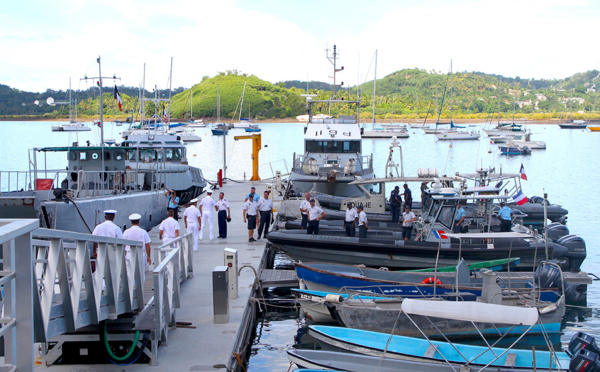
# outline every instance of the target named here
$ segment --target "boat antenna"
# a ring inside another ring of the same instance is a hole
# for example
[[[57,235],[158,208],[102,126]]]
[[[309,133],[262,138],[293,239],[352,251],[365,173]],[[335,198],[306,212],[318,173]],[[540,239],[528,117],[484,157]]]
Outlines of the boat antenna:
[[[168,100],[167,117],[167,127],[170,128],[170,110],[172,91],[172,71],[173,61],[173,57],[171,57],[170,73],[169,80],[169,96]]]
[[[101,59],[100,55],[97,59],[99,70],[99,77],[88,77],[86,76],[79,80],[96,80],[97,78],[97,83],[99,87],[100,99],[100,113],[101,147],[101,157],[102,157],[101,161],[102,171],[106,170],[105,169],[104,161],[105,157],[104,152],[104,135],[103,104],[103,95],[102,91],[103,87],[103,79],[114,80],[122,80],[114,75],[111,77],[102,77],[101,66]]]
[[[377,56],[378,52],[376,49],[375,54],[375,59],[374,76],[373,87],[374,85],[373,100],[373,112],[372,116],[373,116],[372,120],[374,126],[376,122],[375,112],[376,92],[376,80],[377,60]]]
[[[338,60],[337,52],[337,48],[335,44],[333,47],[333,52],[331,58],[329,55],[329,49],[326,49],[326,58],[332,63],[334,68],[333,81],[333,99],[336,99],[336,91],[337,87],[339,87],[343,86],[343,81],[339,84],[340,85],[336,84],[336,73],[345,69],[344,68],[343,66],[339,69],[337,69],[337,58]]]

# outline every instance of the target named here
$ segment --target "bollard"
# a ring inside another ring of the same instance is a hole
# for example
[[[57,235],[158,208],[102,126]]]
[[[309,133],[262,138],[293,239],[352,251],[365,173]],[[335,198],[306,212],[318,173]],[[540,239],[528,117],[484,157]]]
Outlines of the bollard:
[[[214,322],[216,324],[223,324],[229,321],[228,285],[228,278],[227,274],[228,268],[225,266],[216,266],[213,270],[212,274],[213,280],[213,300]]]

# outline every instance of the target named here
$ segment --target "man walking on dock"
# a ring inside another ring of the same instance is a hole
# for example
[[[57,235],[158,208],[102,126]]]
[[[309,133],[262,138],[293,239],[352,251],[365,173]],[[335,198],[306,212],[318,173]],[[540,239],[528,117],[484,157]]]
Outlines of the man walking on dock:
[[[355,224],[359,223],[358,222],[358,214],[356,210],[352,207],[352,203],[348,201],[347,206],[347,210],[345,215],[345,219],[344,223],[346,234],[349,237],[354,237],[356,234]]]
[[[369,230],[368,225],[367,217],[362,205],[357,205],[358,218],[359,238],[366,238],[367,236],[367,231]]]
[[[224,198],[224,193],[220,192],[218,201],[217,200],[215,209],[218,211],[218,222],[219,234],[218,238],[223,238],[223,239],[227,237],[227,220],[231,220],[230,213],[230,209],[229,205],[228,200]]]
[[[92,235],[108,237],[119,238],[123,239],[123,235],[121,229],[113,222],[117,212],[116,210],[104,210],[105,218],[105,222],[102,223],[96,226],[92,233]],[[98,243],[93,243],[92,259],[97,259],[97,253]],[[92,267],[93,271],[95,270],[95,267]]]
[[[132,226],[123,233],[123,239],[134,240],[139,241],[143,243],[143,257],[142,261],[143,263],[142,280],[144,283],[145,279],[146,265],[151,265],[151,249],[150,244],[151,240],[147,231],[139,227],[139,224],[142,216],[138,213],[134,213],[129,216]],[[130,264],[130,246],[125,246],[125,252],[126,250],[125,258],[128,265]]]
[[[264,191],[264,197],[258,201],[257,205],[259,210],[260,216],[260,222],[258,230],[258,239],[260,239],[264,231],[264,236],[267,236],[270,224],[273,218],[273,206],[272,201],[269,197],[269,191]]]
[[[211,241],[214,239],[213,228],[213,210],[217,204],[212,197],[212,190],[209,189],[206,191],[207,195],[201,200],[201,221],[199,241],[203,239],[203,233],[204,229],[208,224],[209,233],[209,237]]]
[[[308,220],[308,216],[307,212],[310,207],[310,193],[306,192],[308,193],[305,193],[305,200],[302,201],[300,205],[301,219],[301,226],[303,230],[307,228]]]
[[[254,195],[250,194],[248,200],[244,203],[243,210],[243,217],[244,223],[247,223],[249,242],[255,242],[256,240],[253,236],[257,223],[257,214],[258,208],[257,203],[253,201]]]
[[[200,227],[202,225],[201,218],[201,214],[199,210],[196,206],[199,198],[195,198],[190,201],[191,205],[185,210],[184,215],[184,219],[185,227],[187,232],[192,232],[193,238],[193,251],[198,251],[198,242]]]
[[[308,215],[308,219],[307,234],[313,234],[318,235],[319,229],[319,222],[325,214],[323,210],[318,206],[315,205],[315,199],[310,199],[310,207],[307,211]]]
[[[159,228],[159,238],[162,239],[163,244],[167,244],[171,242],[179,237],[179,231],[180,227],[178,222],[174,218],[174,211],[169,209],[168,214],[168,218],[162,221]]]

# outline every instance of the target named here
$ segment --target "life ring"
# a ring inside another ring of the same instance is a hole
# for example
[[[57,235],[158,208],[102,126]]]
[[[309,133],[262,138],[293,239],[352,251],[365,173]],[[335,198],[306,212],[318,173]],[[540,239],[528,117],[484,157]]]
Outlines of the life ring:
[[[423,284],[435,284],[440,285],[443,283],[438,279],[433,277],[429,277],[425,279],[420,283]]]

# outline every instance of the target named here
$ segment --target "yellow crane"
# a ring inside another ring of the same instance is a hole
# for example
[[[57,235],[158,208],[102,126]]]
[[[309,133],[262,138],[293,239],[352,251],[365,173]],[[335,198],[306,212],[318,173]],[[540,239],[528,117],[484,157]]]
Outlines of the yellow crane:
[[[261,149],[261,134],[253,134],[251,135],[235,136],[233,140],[248,139],[252,139],[252,150],[253,172],[252,176],[250,180],[253,181],[260,181],[259,172],[259,152]]]

